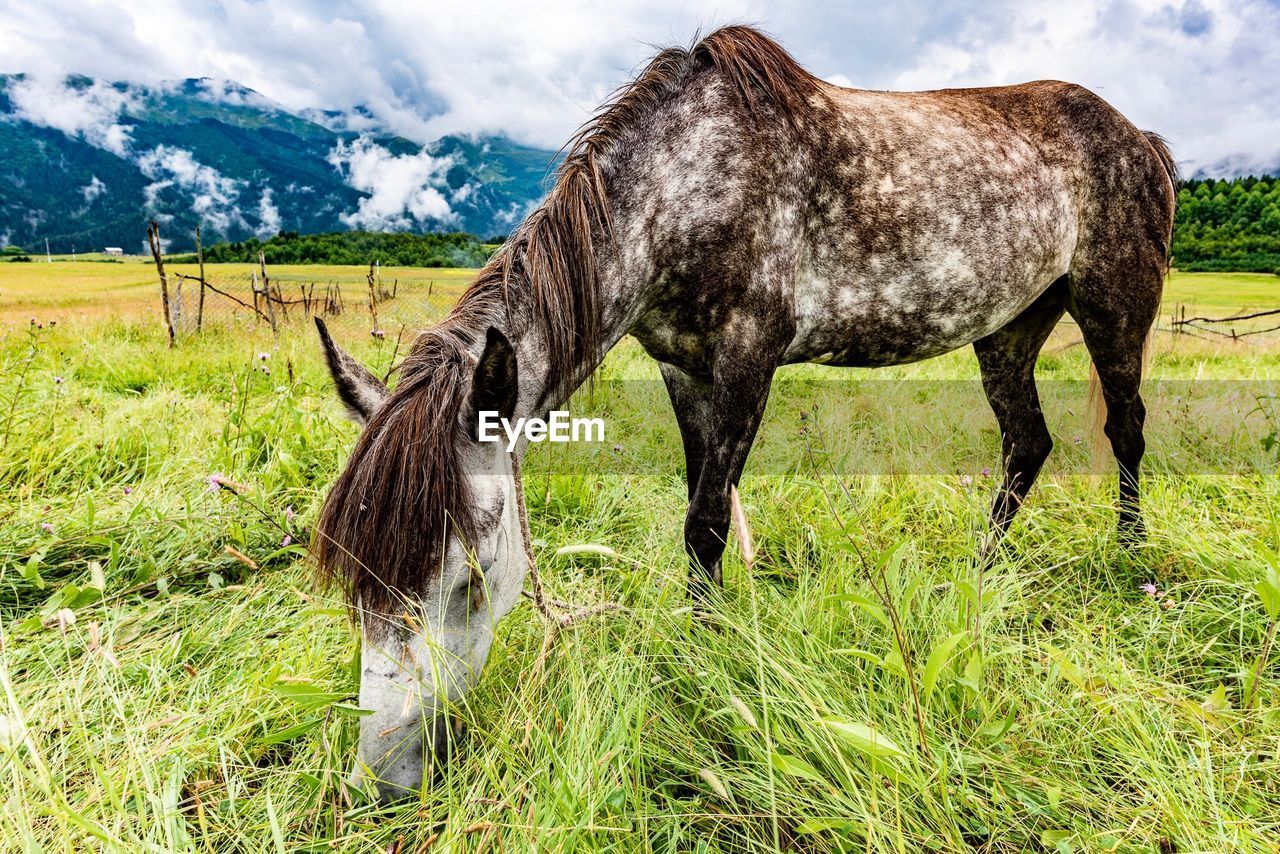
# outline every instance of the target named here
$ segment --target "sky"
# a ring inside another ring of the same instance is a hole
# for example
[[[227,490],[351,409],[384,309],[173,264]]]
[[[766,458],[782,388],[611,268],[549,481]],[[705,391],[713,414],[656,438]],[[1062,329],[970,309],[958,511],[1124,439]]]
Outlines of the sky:
[[[875,2],[674,0],[399,2],[311,2],[304,0],[116,3],[91,0],[0,0],[0,72],[26,72],[34,76],[49,123],[83,121],[79,111],[91,108],[101,147],[121,146],[108,91],[90,105],[58,103],[59,80],[67,73],[142,83],[199,76],[238,81],[293,111],[363,107],[385,128],[423,143],[454,132],[503,133],[518,141],[557,149],[612,89],[626,82],[657,46],[689,43],[696,32],[727,23],[754,23],[776,37],[811,71],[833,82],[865,88],[911,89],[1004,84],[1048,77],[1078,82],[1101,94],[1139,126],[1168,136],[1184,172],[1226,175],[1280,169],[1280,0],[906,0]]]

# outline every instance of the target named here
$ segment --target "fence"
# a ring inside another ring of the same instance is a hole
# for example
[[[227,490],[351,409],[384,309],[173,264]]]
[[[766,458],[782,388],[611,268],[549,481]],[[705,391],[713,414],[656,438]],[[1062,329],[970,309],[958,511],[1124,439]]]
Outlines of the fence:
[[[440,318],[455,301],[467,277],[456,272],[429,268],[401,269],[386,277],[376,259],[367,268],[323,266],[271,269],[260,253],[256,264],[215,265],[211,270],[204,266],[198,228],[195,270],[184,269],[194,265],[166,266],[155,222],[147,232],[161,287],[162,310],[171,347],[176,338],[198,333],[207,327],[269,327],[273,332],[316,316],[337,327],[381,337],[418,330]]]

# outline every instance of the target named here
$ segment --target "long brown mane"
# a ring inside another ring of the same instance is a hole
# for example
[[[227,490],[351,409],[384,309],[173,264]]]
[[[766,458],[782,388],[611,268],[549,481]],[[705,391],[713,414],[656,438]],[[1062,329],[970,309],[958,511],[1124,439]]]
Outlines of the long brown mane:
[[[599,253],[613,237],[605,171],[608,155],[637,125],[685,85],[694,73],[711,67],[738,93],[750,113],[766,103],[790,121],[800,115],[820,84],[773,41],[753,28],[732,26],[715,31],[689,49],[671,48],[661,51],[634,81],[620,89],[571,140],[549,195],[480,273],[444,320],[421,335],[402,364],[398,386],[370,420],[320,512],[316,553],[320,577],[341,586],[351,604],[381,615],[393,612],[400,597],[418,592],[439,566],[450,532],[470,541],[477,527],[456,443],[463,439],[462,412],[470,390],[473,349],[495,325],[516,340],[529,328],[537,331],[545,346],[547,390],[570,391],[601,356]]]

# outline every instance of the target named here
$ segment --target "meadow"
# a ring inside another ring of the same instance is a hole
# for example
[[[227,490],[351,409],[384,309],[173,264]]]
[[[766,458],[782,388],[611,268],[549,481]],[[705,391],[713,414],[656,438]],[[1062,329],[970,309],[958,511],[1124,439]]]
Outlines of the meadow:
[[[274,338],[264,324],[216,326],[166,347],[152,268],[141,263],[0,264],[0,851],[603,850],[703,851],[1274,851],[1280,835],[1280,483],[1276,439],[1280,345],[1273,334],[1240,341],[1157,334],[1150,386],[1174,389],[1156,399],[1144,497],[1150,540],[1130,553],[1114,541],[1113,476],[1091,474],[1082,387],[1088,360],[1070,323],[1059,326],[1039,363],[1056,451],[991,568],[976,561],[1000,455],[994,417],[970,391],[978,371],[971,350],[879,373],[787,367],[740,492],[757,553],[750,568],[732,543],[712,627],[692,623],[684,582],[682,461],[654,363],[629,339],[609,355],[594,389],[569,408],[605,415],[610,433],[590,465],[569,466],[536,449],[525,468],[536,559],[551,594],[581,605],[614,600],[625,607],[562,632],[545,651],[546,623],[526,605],[503,622],[481,685],[458,712],[467,725],[458,756],[418,802],[379,808],[343,784],[355,753],[358,642],[336,592],[317,587],[306,554],[315,514],[358,429],[343,419],[310,326],[297,322]],[[1258,274],[1173,274],[1164,315],[1181,306],[1215,315],[1280,306],[1280,278]],[[379,375],[392,365],[396,344],[350,327],[340,341]],[[442,283],[439,310],[465,283],[468,271],[431,271]],[[558,553],[582,543],[608,547],[587,553]],[[1206,404],[1192,407],[1185,396],[1203,386]],[[217,487],[214,476],[240,484],[239,495]]]

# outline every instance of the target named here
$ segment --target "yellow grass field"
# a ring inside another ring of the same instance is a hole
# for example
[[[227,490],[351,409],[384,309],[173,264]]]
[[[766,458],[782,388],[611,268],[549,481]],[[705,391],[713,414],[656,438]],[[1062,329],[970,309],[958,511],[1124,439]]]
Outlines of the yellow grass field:
[[[0,263],[0,326],[29,323],[33,317],[42,323],[52,319],[60,323],[116,317],[125,320],[141,320],[151,316],[161,324],[160,290],[154,265],[148,261],[131,260],[112,262],[56,260],[52,262]],[[470,280],[475,271],[459,269],[385,267],[380,272],[387,287],[396,277],[405,282],[434,283],[434,302],[451,303]],[[271,277],[290,282],[318,282],[339,281],[349,295],[359,295],[364,285],[367,268],[330,265],[282,265],[268,269]],[[257,266],[249,264],[206,265],[206,278],[212,283],[245,283]],[[197,275],[196,266],[176,264],[165,267],[170,277],[178,274]]]

